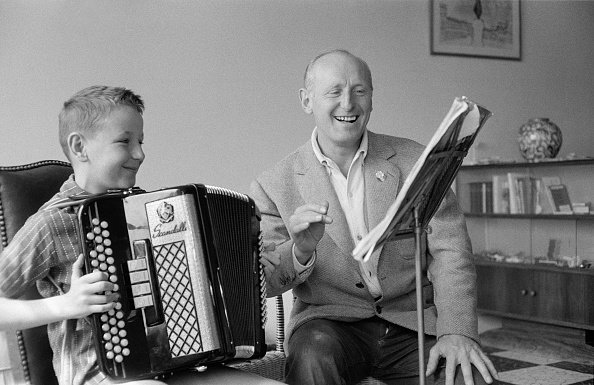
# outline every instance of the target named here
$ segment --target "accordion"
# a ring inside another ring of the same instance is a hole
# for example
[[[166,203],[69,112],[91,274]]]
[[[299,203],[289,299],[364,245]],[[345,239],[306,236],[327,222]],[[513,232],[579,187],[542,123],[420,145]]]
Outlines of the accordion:
[[[98,270],[105,273],[119,295],[115,310],[91,316],[95,343],[100,369],[112,379],[125,380],[153,377],[185,367],[200,366],[224,362],[234,358],[260,358],[266,353],[264,327],[266,320],[266,295],[263,269],[259,261],[261,243],[259,214],[253,200],[247,196],[226,189],[198,184],[191,184],[150,192],[135,189],[108,193],[84,199],[78,210],[79,228],[87,272]]]

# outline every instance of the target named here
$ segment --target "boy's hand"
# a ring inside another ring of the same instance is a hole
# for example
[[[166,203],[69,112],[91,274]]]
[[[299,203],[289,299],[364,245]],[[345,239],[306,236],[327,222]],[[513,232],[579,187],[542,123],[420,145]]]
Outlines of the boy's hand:
[[[108,281],[107,274],[100,272],[94,272],[84,275],[82,271],[83,265],[83,255],[81,254],[72,266],[72,273],[70,290],[63,296],[64,300],[64,310],[66,311],[68,318],[80,318],[95,313],[107,312],[115,307],[115,302],[119,297],[118,293],[110,293],[114,288],[114,284]]]

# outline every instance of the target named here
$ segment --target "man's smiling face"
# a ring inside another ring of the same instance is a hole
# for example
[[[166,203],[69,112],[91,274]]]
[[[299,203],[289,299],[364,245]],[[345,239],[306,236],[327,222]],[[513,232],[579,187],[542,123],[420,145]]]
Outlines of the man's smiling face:
[[[357,148],[365,129],[372,110],[372,88],[370,75],[365,65],[354,57],[338,52],[329,54],[320,58],[313,64],[312,73],[312,84],[306,89],[301,90],[302,106],[307,113],[313,114],[318,131],[318,142],[323,151],[328,150],[332,147]]]

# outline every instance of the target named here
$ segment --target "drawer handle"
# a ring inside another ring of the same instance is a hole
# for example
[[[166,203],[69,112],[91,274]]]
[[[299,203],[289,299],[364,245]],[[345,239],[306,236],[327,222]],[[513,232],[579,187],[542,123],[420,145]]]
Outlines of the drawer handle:
[[[521,295],[524,296],[527,294],[527,290],[523,289],[521,291]]]
[[[530,290],[529,293],[529,295],[533,297],[536,296],[536,292],[534,290]]]

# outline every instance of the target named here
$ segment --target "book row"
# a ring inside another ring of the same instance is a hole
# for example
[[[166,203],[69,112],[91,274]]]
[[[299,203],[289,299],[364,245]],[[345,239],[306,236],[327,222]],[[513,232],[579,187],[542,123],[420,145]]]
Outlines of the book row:
[[[502,175],[494,175],[490,181],[474,182],[469,183],[470,213],[520,214],[590,214],[590,203],[572,203],[566,186],[562,184],[559,177],[545,177],[537,178],[526,174],[510,172]]]

